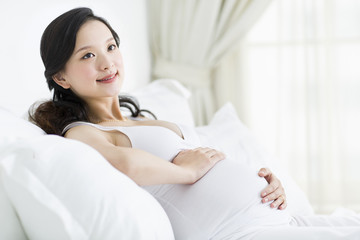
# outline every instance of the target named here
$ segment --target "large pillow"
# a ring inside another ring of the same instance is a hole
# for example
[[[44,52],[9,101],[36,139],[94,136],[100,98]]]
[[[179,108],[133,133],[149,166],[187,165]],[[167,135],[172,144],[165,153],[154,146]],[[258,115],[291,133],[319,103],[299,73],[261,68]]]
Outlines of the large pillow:
[[[8,148],[9,144],[15,142],[20,139],[30,139],[36,136],[41,136],[45,134],[41,129],[27,121],[17,116],[9,110],[8,110],[0,106],[0,163],[4,157],[3,152]],[[23,231],[21,223],[11,202],[5,194],[2,177],[0,183],[0,224],[1,228],[0,235],[0,239],[12,239],[17,240],[26,239],[26,235]],[[0,170],[0,175],[4,174]]]
[[[0,172],[1,181],[6,197],[19,217],[23,228],[30,239],[104,239],[173,239],[172,228],[165,212],[155,199],[126,176],[114,168],[96,151],[90,147],[80,142],[63,138],[58,136],[47,135],[43,136],[36,136],[31,139],[18,140],[2,146],[0,154]],[[4,239],[23,239],[16,236],[23,236],[20,231],[11,238]],[[9,215],[14,215],[14,211],[10,210]],[[3,201],[0,196],[0,205]]]
[[[31,138],[35,136],[39,136],[45,134],[43,130],[35,125],[15,114],[5,108],[0,106],[0,138],[1,136],[0,144],[4,142],[6,140],[14,140],[18,139]]]
[[[203,145],[211,146],[223,151],[229,159],[249,164],[259,169],[262,167],[269,167],[281,181],[285,189],[288,202],[288,210],[293,214],[309,215],[313,214],[313,210],[304,192],[299,187],[285,169],[281,167],[277,159],[270,155],[260,143],[256,139],[249,129],[240,121],[234,108],[231,103],[226,103],[221,109],[217,111],[210,123],[206,126],[195,128]]]
[[[0,168],[0,213],[1,211],[0,218],[0,224],[1,228],[0,235],[0,239],[13,240],[23,240],[27,239],[19,219],[10,201],[5,193],[4,187],[1,179],[2,173]]]

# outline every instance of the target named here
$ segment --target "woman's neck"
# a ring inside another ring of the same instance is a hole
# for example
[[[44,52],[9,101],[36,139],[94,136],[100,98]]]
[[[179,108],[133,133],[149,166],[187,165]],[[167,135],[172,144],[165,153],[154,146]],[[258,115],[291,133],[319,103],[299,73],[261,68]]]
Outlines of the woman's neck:
[[[117,120],[122,121],[126,120],[125,119],[122,114],[120,110],[120,106],[118,97],[114,98],[99,99],[100,100],[93,101],[89,101],[87,102],[89,109],[89,113],[90,121],[94,123]]]

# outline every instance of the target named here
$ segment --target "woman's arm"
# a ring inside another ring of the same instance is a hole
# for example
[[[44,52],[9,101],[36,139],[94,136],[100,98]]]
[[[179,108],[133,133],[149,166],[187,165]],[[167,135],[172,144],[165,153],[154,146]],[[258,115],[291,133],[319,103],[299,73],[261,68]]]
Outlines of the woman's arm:
[[[97,129],[86,125],[82,125],[73,128],[68,131],[65,136],[69,138],[81,141],[91,146],[101,153],[114,167],[125,174],[133,180],[139,185],[174,184],[191,184],[197,181],[203,176],[219,161],[225,158],[221,152],[208,148],[199,148],[180,152],[174,159],[172,163],[158,157],[142,150],[126,147],[115,146],[110,137]]]

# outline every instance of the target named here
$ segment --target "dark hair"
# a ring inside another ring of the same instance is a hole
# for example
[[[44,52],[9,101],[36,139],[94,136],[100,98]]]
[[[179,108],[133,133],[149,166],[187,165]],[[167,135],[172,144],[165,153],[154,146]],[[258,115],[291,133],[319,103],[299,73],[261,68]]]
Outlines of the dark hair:
[[[75,8],[61,15],[52,21],[47,27],[42,35],[40,49],[41,56],[45,69],[44,74],[50,91],[53,91],[53,99],[42,103],[36,106],[35,104],[29,109],[29,119],[44,130],[47,134],[54,134],[61,135],[63,128],[72,122],[77,121],[89,121],[88,111],[86,103],[69,89],[65,89],[57,84],[53,79],[54,75],[63,70],[67,62],[71,56],[75,47],[77,34],[81,26],[89,20],[96,20],[105,24],[111,32],[118,47],[120,43],[119,37],[106,20],[93,14],[92,10],[88,8]],[[134,98],[126,96],[119,96],[120,106],[129,109],[133,117],[142,116],[141,112],[149,112],[156,120],[156,117],[149,111],[140,109],[138,102]]]

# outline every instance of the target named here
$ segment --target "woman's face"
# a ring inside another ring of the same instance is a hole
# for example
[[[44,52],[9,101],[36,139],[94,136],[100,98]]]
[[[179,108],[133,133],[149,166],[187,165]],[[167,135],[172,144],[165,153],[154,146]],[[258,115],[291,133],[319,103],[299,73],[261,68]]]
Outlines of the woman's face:
[[[77,95],[85,101],[90,101],[102,97],[113,97],[118,95],[124,78],[124,74],[122,56],[110,31],[105,24],[96,20],[89,20],[82,25],[78,32],[74,52],[66,64],[64,70],[54,76],[54,80],[61,86],[67,89],[69,88]]]

